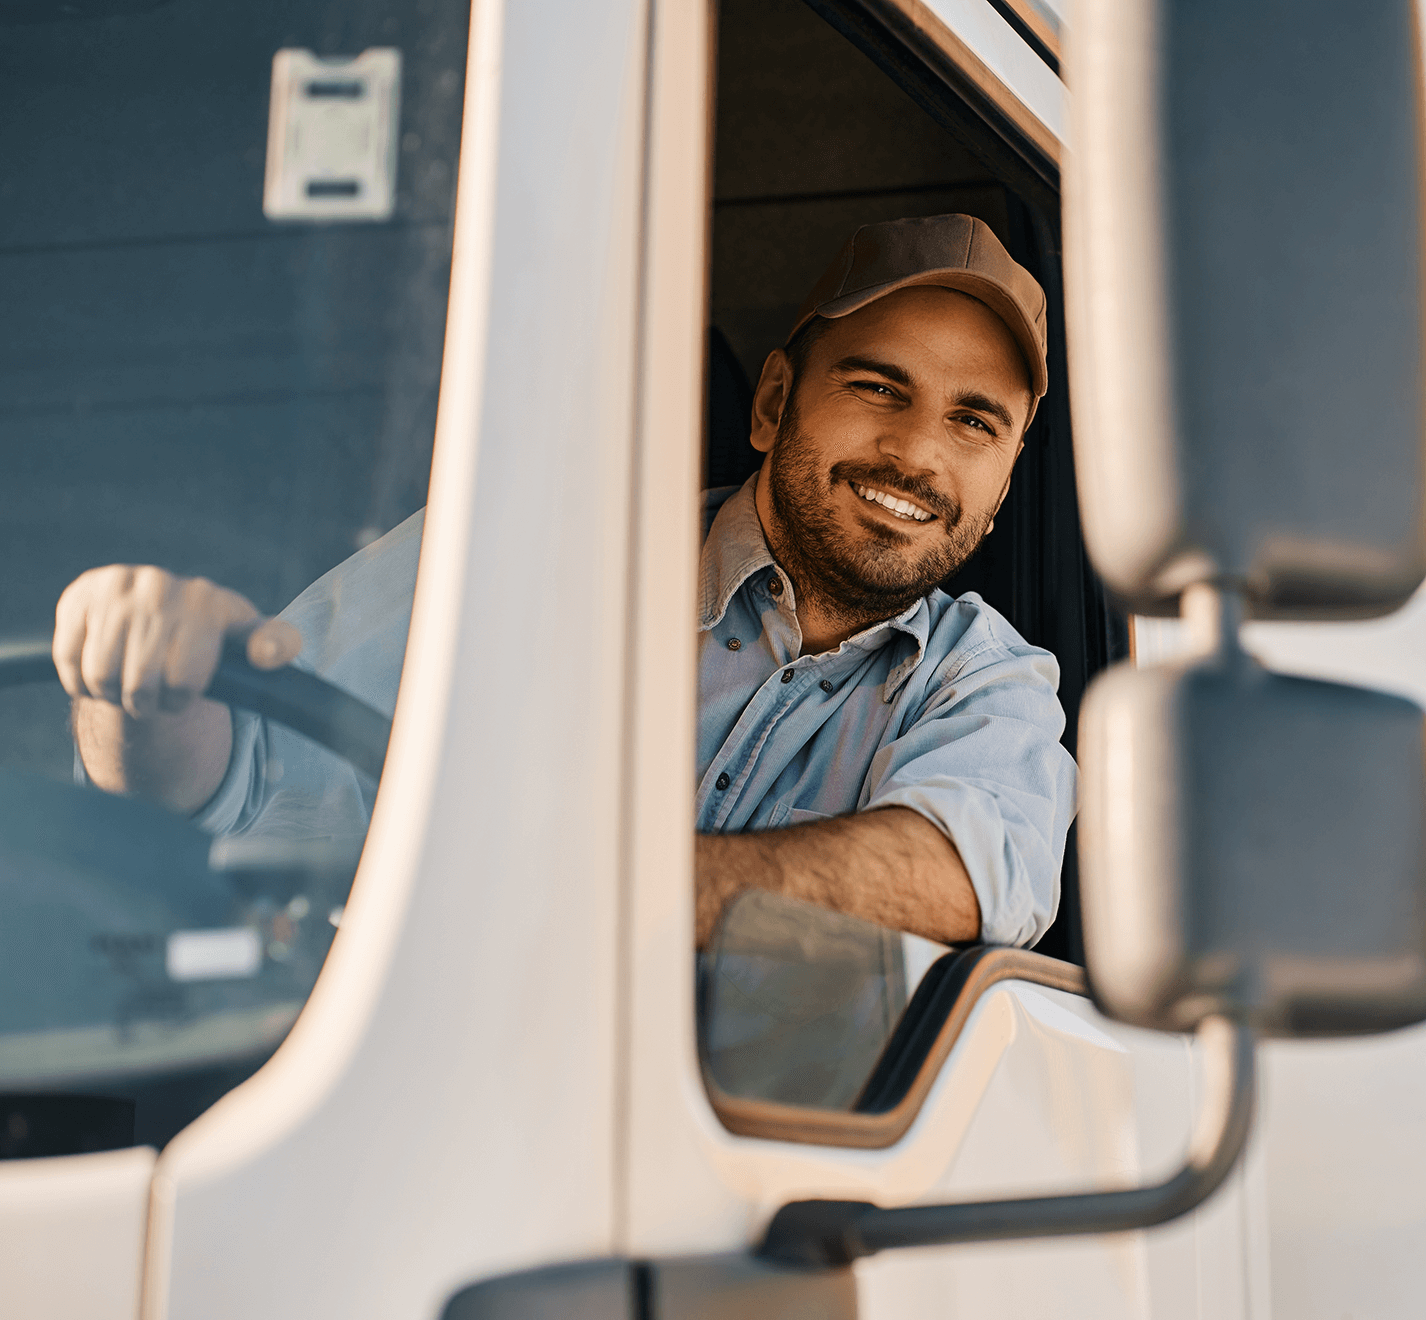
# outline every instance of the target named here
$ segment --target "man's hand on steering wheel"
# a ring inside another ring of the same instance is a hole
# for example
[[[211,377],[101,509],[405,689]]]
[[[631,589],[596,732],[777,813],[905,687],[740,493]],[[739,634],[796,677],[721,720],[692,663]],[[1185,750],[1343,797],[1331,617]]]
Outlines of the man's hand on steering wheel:
[[[74,698],[91,698],[121,706],[133,719],[146,719],[160,712],[179,713],[207,689],[226,641],[246,638],[247,659],[256,667],[273,670],[293,660],[302,648],[302,638],[296,629],[281,620],[264,617],[245,597],[202,578],[182,578],[154,566],[112,565],[85,571],[66,588],[58,602],[52,655],[63,686]]]
[[[244,597],[202,578],[182,578],[152,566],[113,565],[86,571],[66,588],[57,604],[53,656],[61,682],[75,700],[74,730],[82,759],[93,783],[107,791],[138,795],[190,814],[212,797],[226,770],[233,743],[228,708],[200,698],[212,679],[225,642],[245,639],[248,660],[259,669],[277,669],[294,659],[303,645],[299,631],[283,621],[265,617]]]

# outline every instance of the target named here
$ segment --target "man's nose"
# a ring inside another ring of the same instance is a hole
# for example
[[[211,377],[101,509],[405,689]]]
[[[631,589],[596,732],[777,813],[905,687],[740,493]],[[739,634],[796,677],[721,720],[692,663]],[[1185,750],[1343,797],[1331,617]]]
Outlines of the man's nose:
[[[897,460],[909,473],[938,473],[942,463],[945,437],[940,414],[925,409],[913,408],[904,411],[884,427],[878,439],[878,448],[884,456]]]

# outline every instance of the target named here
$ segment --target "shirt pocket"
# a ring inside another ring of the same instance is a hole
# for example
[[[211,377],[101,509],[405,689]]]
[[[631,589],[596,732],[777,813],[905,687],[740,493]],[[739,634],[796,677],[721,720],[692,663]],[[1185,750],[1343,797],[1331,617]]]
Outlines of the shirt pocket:
[[[796,824],[807,823],[832,819],[831,814],[795,807],[784,800],[775,805],[767,818],[766,824],[758,828],[774,829]]]
[[[787,811],[786,817],[779,823],[785,825],[792,825],[822,821],[832,819],[831,814],[800,808],[792,808]]]

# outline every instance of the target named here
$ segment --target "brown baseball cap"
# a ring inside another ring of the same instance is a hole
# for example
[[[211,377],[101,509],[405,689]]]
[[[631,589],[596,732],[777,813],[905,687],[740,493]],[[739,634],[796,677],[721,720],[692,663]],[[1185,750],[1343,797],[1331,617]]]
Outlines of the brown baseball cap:
[[[1031,413],[1048,388],[1046,349],[1046,299],[1042,288],[1030,273],[1012,259],[986,223],[966,214],[948,214],[863,225],[857,230],[810,292],[788,337],[788,343],[814,315],[833,319],[845,316],[898,289],[919,285],[935,285],[963,292],[984,303],[1002,319],[1020,346],[1030,375],[1033,395]]]

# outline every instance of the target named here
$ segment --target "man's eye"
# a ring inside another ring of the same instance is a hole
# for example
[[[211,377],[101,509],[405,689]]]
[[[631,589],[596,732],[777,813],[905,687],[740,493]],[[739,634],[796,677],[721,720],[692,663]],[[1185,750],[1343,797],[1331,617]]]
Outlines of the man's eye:
[[[853,388],[873,393],[881,397],[896,398],[895,390],[883,383],[875,381],[858,381],[853,383]]]
[[[976,415],[972,414],[963,414],[956,417],[956,421],[973,426],[993,437],[996,433],[993,428]]]

